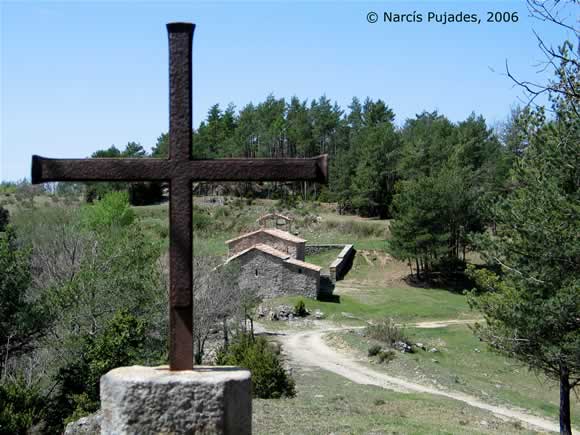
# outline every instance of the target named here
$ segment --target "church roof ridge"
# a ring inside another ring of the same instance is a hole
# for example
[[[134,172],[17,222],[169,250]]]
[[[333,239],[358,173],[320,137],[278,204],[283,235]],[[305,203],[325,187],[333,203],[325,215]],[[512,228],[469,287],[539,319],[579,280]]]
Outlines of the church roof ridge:
[[[234,238],[225,241],[225,244],[228,244],[235,241],[240,240],[247,237],[258,233],[262,231],[262,229],[260,229],[247,233],[243,234]]]
[[[293,258],[288,254],[283,252],[264,244],[256,244],[248,248],[239,252],[226,260],[225,264],[226,264],[240,257],[253,250],[257,250],[280,259],[287,263],[288,263],[315,271],[320,272],[321,268],[319,266],[299,260]]]
[[[262,230],[267,233],[283,239],[297,243],[303,243],[307,241],[288,232],[279,229],[269,228],[263,228]]]
[[[294,265],[310,269],[316,271],[320,272],[322,268],[318,266],[311,263],[306,262],[292,258],[290,258],[285,261],[288,263],[294,264]]]

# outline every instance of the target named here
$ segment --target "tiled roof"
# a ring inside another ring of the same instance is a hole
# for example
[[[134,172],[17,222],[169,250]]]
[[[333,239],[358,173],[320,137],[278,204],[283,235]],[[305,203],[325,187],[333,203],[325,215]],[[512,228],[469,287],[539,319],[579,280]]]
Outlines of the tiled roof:
[[[282,230],[266,228],[266,229],[261,230],[267,233],[276,237],[290,241],[296,243],[304,243],[307,241],[306,240],[299,237],[295,236],[288,232]]]
[[[240,257],[253,250],[257,250],[264,253],[278,258],[288,263],[301,267],[320,272],[321,268],[313,264],[291,258],[289,255],[264,244],[257,244],[238,253],[231,257],[227,259],[226,264]]]
[[[285,261],[288,263],[290,263],[295,265],[301,267],[309,269],[320,272],[321,269],[322,268],[313,264],[302,261],[295,259],[291,258]]]
[[[285,260],[291,257],[290,256],[290,255],[281,251],[277,250],[274,248],[268,245],[264,244],[255,244],[254,248],[261,251]]]
[[[262,232],[266,233],[275,237],[295,243],[305,243],[307,240],[302,239],[287,232],[277,229],[264,228],[248,233],[244,234],[235,238],[228,240],[224,243],[228,244],[248,237]]]
[[[291,257],[288,254],[275,249],[267,245],[263,244],[256,244],[242,251],[241,251],[229,258],[226,262],[229,262],[244,255],[249,252],[253,250],[258,250],[281,259],[285,260]]]

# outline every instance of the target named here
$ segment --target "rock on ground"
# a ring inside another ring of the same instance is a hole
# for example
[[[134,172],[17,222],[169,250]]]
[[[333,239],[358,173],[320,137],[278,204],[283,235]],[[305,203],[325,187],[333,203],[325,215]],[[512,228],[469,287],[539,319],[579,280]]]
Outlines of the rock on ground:
[[[67,425],[65,430],[64,435],[89,435],[100,434],[102,415],[101,410],[95,413],[85,417],[83,417],[76,421],[72,422]]]

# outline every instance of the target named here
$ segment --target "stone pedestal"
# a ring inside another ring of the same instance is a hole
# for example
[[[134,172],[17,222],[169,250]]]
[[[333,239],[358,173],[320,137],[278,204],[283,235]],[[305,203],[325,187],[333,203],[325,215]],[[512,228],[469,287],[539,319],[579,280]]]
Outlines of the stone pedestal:
[[[232,367],[197,367],[192,371],[169,371],[168,367],[151,367],[134,366],[119,368],[112,370],[102,377],[100,383],[100,391],[102,415],[101,434],[234,434],[238,435],[251,434],[251,388],[250,371]]]

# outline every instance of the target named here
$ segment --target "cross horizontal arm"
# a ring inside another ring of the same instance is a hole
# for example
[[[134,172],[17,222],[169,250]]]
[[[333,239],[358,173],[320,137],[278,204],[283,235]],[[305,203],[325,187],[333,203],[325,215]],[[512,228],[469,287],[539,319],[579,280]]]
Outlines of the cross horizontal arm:
[[[104,158],[82,159],[52,159],[34,155],[32,159],[32,169],[31,180],[32,184],[54,181],[162,181],[168,179],[171,171],[171,164],[169,160],[148,158]]]
[[[278,159],[226,159],[204,160],[177,160],[149,158],[104,158],[82,159],[50,159],[34,155],[32,159],[32,184],[53,181],[168,181],[176,177],[186,177],[193,181],[311,181],[326,183],[328,178],[327,155],[310,158]]]
[[[327,161],[327,154],[318,157],[308,158],[299,158],[277,159],[272,158],[254,159],[226,159],[204,160],[193,160],[189,162],[192,177],[192,181],[312,181],[326,183],[328,178]]]

